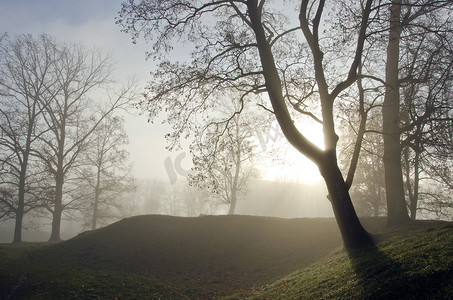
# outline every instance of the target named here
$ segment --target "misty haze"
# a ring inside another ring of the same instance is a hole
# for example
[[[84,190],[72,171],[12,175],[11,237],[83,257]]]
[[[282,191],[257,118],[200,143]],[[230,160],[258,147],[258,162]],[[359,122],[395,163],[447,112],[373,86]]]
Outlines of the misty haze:
[[[453,2],[442,0],[343,1],[303,0],[274,1],[264,0],[213,1],[183,0],[78,1],[73,3],[52,0],[34,1],[0,1],[0,299],[453,299],[453,25]]]

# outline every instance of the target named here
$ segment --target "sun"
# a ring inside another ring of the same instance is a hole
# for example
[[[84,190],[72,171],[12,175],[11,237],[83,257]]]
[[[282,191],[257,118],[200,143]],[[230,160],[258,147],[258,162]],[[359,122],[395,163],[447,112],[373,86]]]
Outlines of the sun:
[[[288,143],[281,133],[281,137],[275,141],[275,146],[273,144],[272,159],[268,160],[263,170],[263,179],[267,180],[293,182],[312,185],[322,181],[322,177],[317,166]],[[322,129],[321,125],[314,122],[305,121],[296,123],[297,126],[300,130],[308,139],[321,148],[324,148]]]

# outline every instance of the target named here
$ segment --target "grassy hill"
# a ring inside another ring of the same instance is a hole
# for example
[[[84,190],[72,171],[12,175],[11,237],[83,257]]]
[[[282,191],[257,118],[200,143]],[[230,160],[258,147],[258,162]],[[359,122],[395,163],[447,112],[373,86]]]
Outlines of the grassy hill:
[[[371,249],[365,252],[349,255],[342,251],[325,258],[310,266],[299,270],[257,291],[235,296],[234,298],[264,299],[453,299],[453,229],[451,225],[437,222],[419,222],[412,225],[393,229],[391,233],[378,235],[379,244],[375,249]]]
[[[376,249],[350,256],[343,251],[341,238],[334,219],[285,219],[243,216],[210,216],[189,218],[150,215],[128,218],[101,229],[87,232],[67,241],[54,244],[36,244],[0,245],[0,298],[25,299],[207,299],[223,297],[234,299],[250,298],[263,299],[309,299],[334,298],[381,299],[396,293],[402,297],[408,295],[421,298],[431,295],[453,297],[453,231],[449,223],[435,222],[422,222],[399,228],[384,228],[384,219],[366,219],[362,221],[380,243]]]

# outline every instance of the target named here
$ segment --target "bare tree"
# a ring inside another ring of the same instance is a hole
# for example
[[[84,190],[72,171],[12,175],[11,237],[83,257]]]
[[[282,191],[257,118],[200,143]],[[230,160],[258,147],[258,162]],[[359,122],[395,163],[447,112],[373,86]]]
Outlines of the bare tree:
[[[442,190],[448,189],[448,181],[442,180],[440,174],[448,174],[449,162],[453,157],[453,146],[451,140],[451,123],[453,119],[453,106],[451,102],[452,93],[453,49],[448,41],[452,40],[452,32],[438,33],[433,37],[428,35],[419,35],[419,40],[415,49],[406,55],[405,59],[410,61],[403,72],[412,79],[402,86],[402,120],[401,124],[402,134],[403,157],[406,192],[408,197],[408,204],[412,219],[416,218],[420,197],[420,190],[421,186],[428,182],[439,181],[435,184],[440,195]],[[410,42],[415,45],[415,40]],[[441,168],[445,171],[438,172]]]
[[[355,51],[343,66],[346,71],[343,78],[328,79],[323,50],[321,24],[326,1],[301,0],[296,10],[300,14],[291,20],[280,13],[267,1],[209,1],[203,4],[180,1],[148,1],[123,3],[118,21],[135,39],[141,34],[155,42],[149,56],[159,59],[172,49],[172,43],[177,39],[194,43],[193,62],[189,65],[163,61],[150,84],[145,104],[152,118],[164,109],[171,112],[168,122],[174,125],[174,132],[168,137],[173,143],[185,132],[190,131],[190,121],[195,111],[202,110],[212,105],[212,97],[231,89],[241,91],[240,103],[253,100],[252,95],[265,93],[268,97],[271,107],[266,106],[267,101],[258,100],[258,104],[274,114],[286,138],[297,150],[315,163],[326,181],[332,206],[346,247],[352,249],[374,244],[369,235],[360,224],[352,204],[345,181],[338,167],[336,152],[338,137],[335,130],[334,113],[334,103],[338,96],[356,81],[363,51],[372,4],[371,0],[364,3],[360,21],[353,30],[356,43]],[[307,139],[293,121],[293,112],[300,112],[322,122],[324,135],[324,149],[320,148]],[[304,100],[314,101],[319,109],[321,117],[301,109],[308,103]],[[304,82],[305,70],[314,73],[314,81]],[[306,70],[307,62],[311,62],[312,70]]]
[[[407,39],[413,48],[408,49],[416,54],[418,44],[414,41],[416,34],[431,33],[435,34],[449,29],[449,22],[435,22],[435,17],[441,9],[452,5],[450,1],[411,1],[393,0],[390,5],[387,53],[385,80],[386,84],[386,93],[384,99],[382,112],[383,118],[384,150],[384,160],[388,215],[388,225],[396,224],[410,221],[407,211],[405,198],[401,160],[402,153],[401,134],[401,97],[400,90],[402,83],[408,79],[414,79],[413,77],[401,78],[400,70],[405,68],[401,64],[402,42]],[[417,54],[411,58],[418,62]]]
[[[212,193],[213,200],[229,207],[228,214],[234,214],[238,198],[246,193],[247,184],[251,178],[258,176],[258,170],[254,164],[258,154],[256,148],[251,143],[255,133],[255,127],[261,125],[260,127],[265,128],[265,122],[253,117],[253,111],[248,110],[242,114],[234,114],[239,108],[234,107],[235,103],[227,98],[220,104],[224,107],[218,107],[217,112],[213,112],[208,114],[223,118],[233,115],[229,120],[228,125],[220,135],[217,127],[219,123],[213,121],[204,129],[202,134],[195,138],[195,141],[191,147],[192,160],[194,165],[192,169],[194,173],[189,175],[189,180],[190,184],[208,190]],[[221,110],[225,110],[224,114]]]
[[[50,93],[49,98],[44,99],[48,104],[41,103],[43,111],[43,118],[45,125],[50,130],[39,139],[43,146],[35,151],[35,155],[40,159],[53,179],[52,191],[53,197],[46,202],[46,209],[52,213],[52,231],[50,241],[60,240],[60,226],[63,211],[71,208],[85,196],[79,193],[70,194],[77,188],[76,178],[72,171],[83,164],[81,160],[83,151],[87,150],[89,138],[104,119],[115,110],[126,106],[135,96],[134,83],[129,84],[119,91],[111,88],[111,65],[109,57],[104,56],[96,50],[88,50],[80,45],[74,44],[66,46],[55,43],[54,47],[57,54],[51,66],[57,77],[54,86],[45,86]],[[104,97],[103,109],[99,109],[93,105],[94,101],[90,98],[95,92],[102,93]]]
[[[354,204],[359,215],[364,216],[384,216],[386,211],[385,198],[384,170],[383,165],[383,156],[382,135],[370,128],[379,128],[382,122],[376,118],[376,114],[370,113],[367,118],[371,124],[368,124],[369,129],[365,132],[361,146],[361,154],[358,158],[354,179],[354,184],[351,186],[350,191]],[[345,137],[340,145],[340,160],[348,164],[351,153],[354,149],[355,137],[358,133],[354,130],[357,126],[343,126],[346,128],[341,132]],[[351,122],[352,118],[348,118],[347,122]],[[348,142],[349,139],[353,140]]]
[[[88,209],[84,212],[89,221],[87,222],[92,230],[96,229],[98,223],[105,224],[109,221],[116,218],[120,218],[123,207],[122,201],[127,193],[132,192],[135,188],[131,174],[131,166],[128,162],[128,158],[129,154],[124,147],[128,144],[128,137],[124,127],[124,119],[116,116],[107,116],[94,131],[90,137],[87,149],[82,155],[85,164],[81,170],[81,176],[88,190],[91,191],[90,195],[92,200],[89,204]]]
[[[37,145],[38,139],[47,129],[42,123],[42,113],[49,95],[48,89],[53,87],[56,83],[56,73],[51,69],[56,55],[53,40],[44,34],[36,38],[29,35],[20,35],[13,39],[5,39],[0,45],[0,129],[1,133],[0,140],[1,173],[0,178],[0,184],[4,197],[1,198],[2,216],[9,216],[15,218],[14,243],[22,240],[21,233],[24,214],[28,212],[37,205],[38,196],[37,185],[40,179],[39,173],[43,170],[36,168],[36,162],[33,162],[32,151]]]
[[[385,175],[388,215],[388,221],[389,225],[407,222],[409,218],[407,212],[404,191],[401,162],[400,128],[399,125],[400,100],[399,87],[399,67],[400,43],[400,38],[402,30],[401,11],[402,1],[393,1],[390,10],[390,26],[387,51],[386,72],[386,92],[382,109],[383,121],[384,145],[384,157]]]
[[[428,120],[434,115],[438,116],[448,105],[433,105],[433,98],[438,98],[438,87],[446,84],[445,76],[437,76],[437,87],[433,87],[430,73],[436,73],[439,68],[446,74],[451,67],[451,60],[438,58],[441,56],[447,57],[450,52],[448,38],[451,31],[451,21],[448,16],[452,1],[393,1],[381,3],[374,8],[375,14],[368,33],[367,42],[374,46],[368,49],[360,67],[357,93],[360,103],[358,110],[347,108],[362,117],[356,131],[357,138],[346,183],[352,183],[354,172],[354,164],[360,159],[354,154],[359,153],[361,137],[367,132],[365,125],[367,118],[367,111],[363,109],[363,99],[365,94],[376,93],[379,99],[376,103],[382,105],[383,124],[381,132],[384,138],[384,158],[388,225],[408,222],[409,218],[406,210],[405,190],[417,188],[408,181],[404,184],[401,161],[404,147],[409,146],[415,151],[415,145],[408,140],[416,141],[414,133],[418,131],[423,120]],[[411,208],[416,201],[417,192],[412,191],[408,193]],[[384,65],[374,58],[378,55],[382,58],[382,51],[386,48],[386,60]],[[384,90],[382,104],[380,94],[379,90]],[[428,92],[427,85],[432,85],[432,93]],[[348,21],[338,26],[349,26]],[[403,155],[407,158],[408,150],[406,149]],[[424,85],[422,89],[413,87]],[[375,86],[381,82],[383,86]],[[419,172],[413,172],[414,177]],[[362,79],[367,81],[362,84]],[[417,158],[416,154],[412,157]]]

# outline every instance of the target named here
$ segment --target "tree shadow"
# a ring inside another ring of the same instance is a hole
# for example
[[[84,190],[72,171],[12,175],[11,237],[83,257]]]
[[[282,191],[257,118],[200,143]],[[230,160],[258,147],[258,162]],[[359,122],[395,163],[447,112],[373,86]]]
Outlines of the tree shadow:
[[[449,292],[451,288],[453,280],[453,273],[447,270],[435,270],[420,273],[405,269],[402,264],[388,256],[388,255],[376,246],[362,250],[348,253],[351,260],[352,266],[358,278],[358,288],[362,290],[363,299],[431,299],[440,297],[447,299],[448,295],[444,295],[443,291]],[[410,260],[411,256],[404,259]]]

